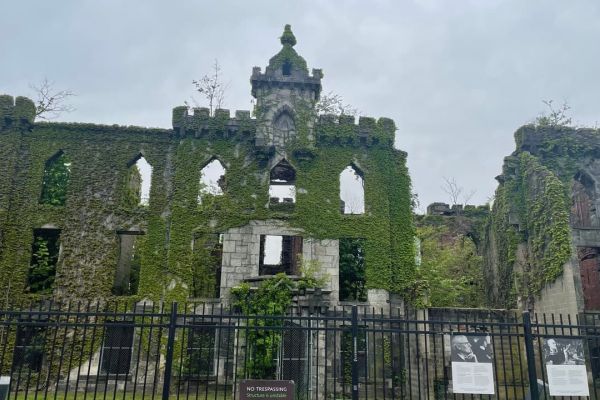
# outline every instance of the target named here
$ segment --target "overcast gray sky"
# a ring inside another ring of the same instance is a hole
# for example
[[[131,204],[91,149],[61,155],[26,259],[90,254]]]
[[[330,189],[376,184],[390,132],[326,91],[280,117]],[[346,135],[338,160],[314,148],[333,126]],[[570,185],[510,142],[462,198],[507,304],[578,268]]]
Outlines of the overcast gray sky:
[[[310,66],[324,70],[323,90],[336,92],[367,116],[394,118],[398,128],[396,146],[408,152],[408,162],[415,192],[420,196],[422,210],[433,201],[450,201],[441,188],[444,176],[453,177],[466,191],[477,190],[471,202],[484,203],[493,194],[503,158],[514,150],[513,131],[545,110],[542,99],[567,100],[576,124],[593,125],[600,120],[599,98],[600,92],[600,1],[507,0],[451,1],[210,1],[84,1],[3,1],[0,5],[0,93],[32,96],[30,86],[46,77],[55,82],[55,88],[67,88],[78,94],[71,102],[77,109],[58,120],[170,128],[171,109],[189,99],[193,92],[191,81],[209,72],[214,59],[218,59],[229,87],[225,105],[231,109],[251,109],[249,79],[253,65],[264,67],[280,47],[278,39],[286,23],[291,24],[298,41],[296,48]]]

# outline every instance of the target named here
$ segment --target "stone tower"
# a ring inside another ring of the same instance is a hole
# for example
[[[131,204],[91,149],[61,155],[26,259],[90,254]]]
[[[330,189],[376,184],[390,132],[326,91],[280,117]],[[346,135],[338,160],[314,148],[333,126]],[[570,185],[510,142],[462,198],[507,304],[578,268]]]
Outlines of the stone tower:
[[[316,117],[314,107],[320,96],[322,73],[321,69],[312,69],[312,77],[309,73],[306,62],[293,48],[297,41],[291,30],[290,25],[286,25],[283,34],[280,39],[283,47],[276,55],[271,58],[264,74],[259,67],[254,67],[251,78],[252,94],[256,101],[257,128],[255,139],[255,146],[264,150],[273,151],[281,156],[286,156],[292,143],[300,143],[303,147],[314,145],[314,137],[313,128]]]

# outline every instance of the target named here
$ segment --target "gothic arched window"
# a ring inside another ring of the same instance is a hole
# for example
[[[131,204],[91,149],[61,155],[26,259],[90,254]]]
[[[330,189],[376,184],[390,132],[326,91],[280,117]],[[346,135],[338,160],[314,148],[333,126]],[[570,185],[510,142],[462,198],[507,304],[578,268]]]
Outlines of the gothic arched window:
[[[70,177],[71,163],[62,150],[53,156],[46,162],[45,166],[40,199],[40,204],[45,204],[57,206],[63,206],[66,201],[67,189]]]
[[[365,210],[364,193],[364,173],[353,164],[349,164],[340,174],[340,211],[344,214],[364,214]]]
[[[128,163],[127,187],[128,193],[135,205],[140,205],[145,206],[149,204],[150,191],[151,187],[152,167],[146,160],[141,153]]]
[[[275,138],[282,138],[284,142],[288,141],[290,139],[295,136],[295,125],[294,120],[291,115],[288,111],[283,111],[278,115],[274,121],[273,127],[274,127]]]
[[[279,203],[295,203],[296,199],[296,187],[295,189],[296,174],[295,169],[284,159],[279,162],[276,166],[272,168],[270,175],[269,196],[271,205]]]
[[[200,175],[200,188],[198,196],[198,203],[201,203],[202,196],[206,194],[216,196],[220,196],[224,194],[225,184],[225,178],[226,170],[221,162],[218,159],[214,158],[202,168]]]

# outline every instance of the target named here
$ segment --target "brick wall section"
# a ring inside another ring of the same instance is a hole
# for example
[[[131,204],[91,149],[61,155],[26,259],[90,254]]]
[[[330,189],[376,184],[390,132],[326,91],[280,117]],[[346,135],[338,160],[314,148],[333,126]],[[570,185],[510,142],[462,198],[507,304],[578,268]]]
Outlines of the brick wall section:
[[[580,268],[582,287],[584,298],[585,310],[600,310],[600,264],[598,258],[598,248],[582,248],[578,250],[580,260],[579,264]]]

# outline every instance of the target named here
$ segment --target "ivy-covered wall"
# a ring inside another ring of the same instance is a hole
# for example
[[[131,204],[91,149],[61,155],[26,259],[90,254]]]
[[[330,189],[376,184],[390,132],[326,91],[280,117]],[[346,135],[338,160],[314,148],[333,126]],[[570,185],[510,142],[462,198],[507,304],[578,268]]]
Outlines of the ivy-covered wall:
[[[491,215],[486,226],[485,249],[486,278],[488,301],[492,306],[509,308],[516,306],[519,299],[522,307],[534,307],[536,302],[545,301],[541,296],[544,289],[563,276],[563,271],[566,264],[577,266],[577,259],[573,253],[577,245],[573,240],[573,232],[577,230],[570,222],[574,181],[578,174],[587,173],[595,180],[599,179],[590,168],[600,154],[600,131],[592,129],[576,129],[563,126],[538,126],[528,125],[519,129],[515,134],[517,149],[511,156],[505,158],[502,174],[497,178],[499,182]],[[576,277],[567,276],[563,279],[571,279],[570,285],[579,288],[568,295],[576,296],[581,289]]]
[[[0,137],[0,290],[10,302],[37,296],[26,291],[34,229],[44,227],[59,228],[61,246],[54,295],[61,298],[110,298],[118,256],[118,230],[144,231],[138,298],[183,300],[189,296],[196,260],[191,245],[193,238],[245,225],[252,220],[279,219],[315,238],[357,237],[366,239],[366,286],[400,293],[414,281],[414,240],[410,196],[410,181],[406,165],[406,154],[392,147],[395,126],[391,120],[362,118],[357,125],[346,117],[327,117],[314,124],[315,140],[310,155],[287,156],[296,171],[297,200],[292,212],[268,209],[269,154],[255,146],[256,120],[250,118],[248,112],[239,112],[231,119],[227,110],[218,110],[212,118],[201,108],[188,117],[185,107],[173,109],[173,130],[63,123],[39,123],[16,116],[16,107],[9,96],[2,96]],[[66,204],[62,206],[39,204],[45,163],[61,150],[71,162]],[[358,165],[364,173],[366,211],[364,215],[341,215],[339,207],[339,173],[351,163]],[[153,168],[149,206],[132,204],[128,191],[129,164],[141,154]],[[205,197],[199,205],[200,171],[215,156],[226,168],[224,196]]]
[[[2,162],[14,167],[3,169],[1,193],[8,193],[8,203],[2,223],[3,236],[0,263],[0,287],[11,301],[29,297],[26,286],[34,228],[53,227],[60,229],[61,250],[55,285],[55,294],[61,297],[93,299],[109,295],[113,282],[118,252],[117,230],[140,229],[148,232],[144,261],[147,272],[166,267],[165,239],[166,235],[164,214],[167,210],[166,192],[169,164],[167,158],[172,142],[167,131],[150,129],[85,124],[36,123],[14,129],[0,131],[1,148],[5,149],[5,143],[19,143],[16,151],[2,153]],[[45,163],[60,151],[64,152],[71,162],[66,202],[64,206],[39,204]],[[152,202],[149,207],[140,207],[127,201],[126,182],[128,163],[141,152],[153,166]]]

